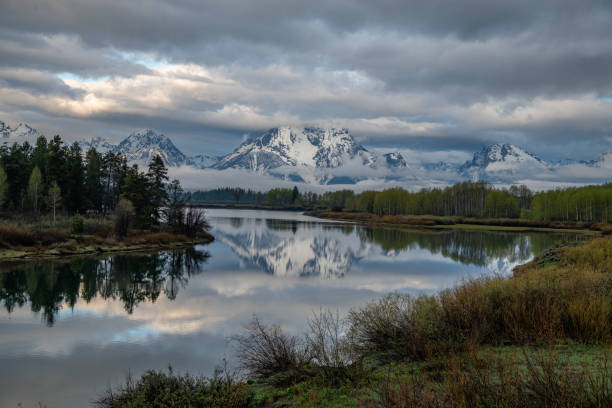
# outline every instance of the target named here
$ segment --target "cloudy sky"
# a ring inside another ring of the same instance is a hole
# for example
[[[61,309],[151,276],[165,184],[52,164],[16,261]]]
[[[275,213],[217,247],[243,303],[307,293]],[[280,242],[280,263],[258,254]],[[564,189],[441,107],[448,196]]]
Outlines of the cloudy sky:
[[[220,154],[233,150],[246,134],[285,124],[345,125],[365,146],[406,148],[436,152],[472,152],[488,142],[513,142],[549,160],[563,158],[590,159],[612,148],[612,3],[608,0],[511,0],[418,1],[406,0],[355,1],[223,0],[126,1],[122,0],[1,0],[0,5],[0,119],[13,124],[25,120],[49,134],[60,132],[70,139],[99,135],[118,141],[136,128],[151,127],[170,135],[180,148]]]

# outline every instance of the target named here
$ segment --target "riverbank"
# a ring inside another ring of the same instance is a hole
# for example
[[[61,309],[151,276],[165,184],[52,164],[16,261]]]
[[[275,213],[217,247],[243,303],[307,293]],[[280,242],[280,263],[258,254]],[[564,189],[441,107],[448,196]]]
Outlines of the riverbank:
[[[67,220],[52,224],[48,223],[28,224],[7,223],[0,225],[0,262],[36,260],[91,255],[104,255],[102,254],[153,251],[167,249],[178,249],[212,242],[215,238],[207,232],[201,231],[194,237],[189,237],[185,235],[159,231],[135,230],[125,237],[119,238],[112,233],[112,228],[108,220],[91,219],[85,219],[83,223],[83,232],[79,233],[71,232],[71,228]]]
[[[276,205],[268,204],[224,202],[188,202],[187,206],[196,208],[225,209],[241,209],[258,210],[281,211],[292,211],[299,212],[311,210],[311,207],[307,207],[300,205]]]
[[[591,235],[608,234],[612,233],[612,225],[595,223],[572,223],[546,222],[517,219],[498,219],[428,216],[380,216],[368,213],[341,212],[324,210],[313,210],[304,212],[305,215],[325,219],[369,225],[380,227],[431,229],[438,230],[460,229],[465,230],[483,230],[517,232],[566,232],[587,234]]]
[[[612,249],[612,238],[596,238],[579,246],[558,248],[540,255],[531,262],[516,269],[511,277],[499,276],[470,280],[438,294],[416,297],[394,294],[353,310],[343,318],[329,311],[315,313],[309,323],[309,330],[303,335],[286,334],[278,326],[266,324],[255,318],[245,330],[233,338],[236,349],[236,360],[246,377],[235,377],[226,369],[210,379],[156,372],[151,372],[119,389],[111,390],[100,398],[100,406],[114,407],[179,405],[184,406],[285,407],[295,406],[364,407],[515,407],[566,406],[603,407],[612,405]]]

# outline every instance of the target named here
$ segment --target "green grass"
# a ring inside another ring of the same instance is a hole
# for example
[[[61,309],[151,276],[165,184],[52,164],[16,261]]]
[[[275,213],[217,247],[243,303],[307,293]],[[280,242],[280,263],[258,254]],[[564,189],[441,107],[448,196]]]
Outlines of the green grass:
[[[612,406],[612,238],[596,238],[579,246],[560,248],[516,269],[511,278],[493,277],[467,281],[437,295],[415,297],[393,294],[353,310],[342,320],[329,311],[322,311],[309,321],[309,332],[303,337],[285,334],[278,326],[264,324],[255,318],[242,334],[234,337],[238,344],[238,359],[248,376],[239,382],[250,397],[242,406],[275,407],[416,407],[425,408],[468,407],[587,407],[600,408]],[[140,406],[128,404],[143,395],[124,388],[118,391],[125,404],[107,407]],[[224,406],[213,405],[175,405],[177,406]]]

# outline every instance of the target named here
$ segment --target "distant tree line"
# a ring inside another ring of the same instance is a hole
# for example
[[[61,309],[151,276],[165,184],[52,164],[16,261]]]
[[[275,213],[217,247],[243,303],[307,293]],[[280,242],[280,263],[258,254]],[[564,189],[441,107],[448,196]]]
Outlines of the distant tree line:
[[[315,208],[324,208],[340,211],[365,212],[383,216],[406,215],[421,215],[502,218],[520,218],[541,221],[609,222],[612,218],[612,184],[567,188],[535,193],[523,185],[506,188],[498,188],[484,181],[474,182],[467,181],[443,188],[426,188],[416,192],[411,192],[401,188],[392,188],[381,191],[366,191],[359,193],[349,190],[342,190],[318,194],[313,192],[301,192],[296,188],[275,188],[265,192],[227,188],[194,193],[193,197],[204,197],[208,194],[224,194],[229,198],[222,201],[252,202],[274,206],[284,206],[297,205]],[[243,192],[235,195],[236,190]],[[233,193],[234,200],[229,199]]]
[[[48,140],[42,135],[33,146],[27,142],[0,146],[0,210],[6,214],[22,214],[36,218],[44,214],[50,214],[54,217],[59,213],[68,215],[81,214],[105,216],[114,213],[116,222],[123,223],[118,229],[124,231],[132,224],[140,228],[149,228],[170,220],[178,232],[183,232],[185,219],[196,215],[185,210],[186,197],[177,179],[168,184],[167,170],[160,156],[153,157],[146,171],[141,171],[137,165],[128,166],[124,156],[110,152],[101,154],[92,148],[84,153],[78,143],[66,145],[59,135]],[[198,223],[204,223],[203,217],[196,217]]]

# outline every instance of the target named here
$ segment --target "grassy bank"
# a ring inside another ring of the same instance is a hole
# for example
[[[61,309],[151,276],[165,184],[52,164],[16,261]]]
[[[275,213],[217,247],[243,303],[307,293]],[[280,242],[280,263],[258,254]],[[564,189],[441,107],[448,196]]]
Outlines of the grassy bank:
[[[215,239],[208,233],[202,230],[192,237],[182,234],[166,232],[159,228],[150,230],[133,229],[124,237],[119,237],[114,232],[114,227],[111,219],[98,218],[82,218],[82,225],[75,227],[73,219],[65,217],[55,221],[47,220],[32,221],[10,220],[0,223],[0,261],[22,260],[120,252],[142,251],[190,246],[199,243],[208,243]]]
[[[407,215],[389,216],[379,216],[374,214],[320,210],[305,212],[305,215],[327,219],[360,223],[370,225],[409,228],[452,229],[481,229],[520,232],[537,232],[558,231],[579,232],[593,234],[612,234],[612,225],[599,223],[583,222],[538,221],[519,219],[491,218],[447,217],[437,216],[411,216]]]
[[[307,333],[301,336],[286,334],[277,326],[264,324],[256,318],[235,339],[237,361],[243,370],[241,379],[227,372],[219,372],[211,379],[177,376],[171,373],[151,372],[117,390],[111,390],[98,401],[103,407],[187,406],[282,407],[298,406],[431,407],[612,407],[612,239],[598,238],[579,246],[556,249],[517,269],[510,278],[492,277],[470,280],[436,295],[415,297],[391,294],[375,302],[353,310],[344,319],[324,309],[312,316]]]

